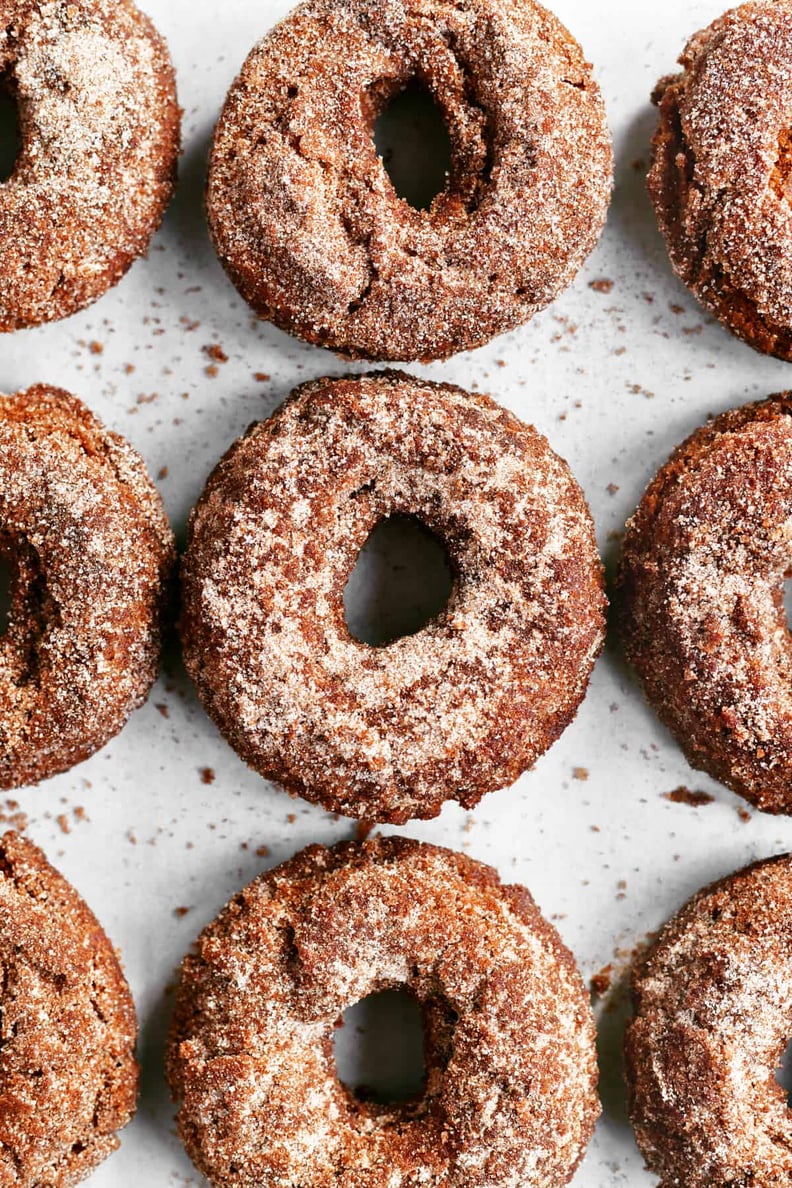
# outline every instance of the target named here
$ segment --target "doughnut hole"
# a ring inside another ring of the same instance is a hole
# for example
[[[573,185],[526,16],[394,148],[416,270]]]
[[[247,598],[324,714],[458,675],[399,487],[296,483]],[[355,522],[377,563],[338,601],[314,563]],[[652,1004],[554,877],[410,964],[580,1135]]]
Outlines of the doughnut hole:
[[[359,555],[344,591],[345,620],[350,634],[358,641],[374,647],[384,646],[406,636],[415,634],[440,615],[447,605],[454,589],[454,573],[448,551],[440,538],[415,517],[398,514],[383,518],[370,534]]]
[[[775,1073],[775,1077],[776,1081],[786,1094],[788,1107],[792,1108],[792,1040],[791,1038],[785,1049]]]
[[[376,121],[374,129],[375,145],[397,195],[416,210],[429,210],[434,200],[447,186],[452,164],[452,147],[450,135],[443,112],[426,86],[419,79],[413,79],[394,97],[387,102]]]
[[[21,135],[18,105],[14,94],[7,79],[0,78],[0,184],[9,180],[13,173],[21,150]]]
[[[418,1099],[424,1092],[426,1081],[426,1053],[424,1016],[421,1007],[411,993],[403,990],[387,990],[372,994],[356,1003],[345,1011],[334,1036],[334,1053],[337,1077],[353,1096],[360,1101],[383,1105]]]
[[[14,678],[20,685],[37,676],[38,649],[50,621],[57,613],[49,593],[38,553],[23,539],[19,539],[0,530],[0,639],[5,637],[12,650],[5,658],[5,663],[11,663],[15,673]]]

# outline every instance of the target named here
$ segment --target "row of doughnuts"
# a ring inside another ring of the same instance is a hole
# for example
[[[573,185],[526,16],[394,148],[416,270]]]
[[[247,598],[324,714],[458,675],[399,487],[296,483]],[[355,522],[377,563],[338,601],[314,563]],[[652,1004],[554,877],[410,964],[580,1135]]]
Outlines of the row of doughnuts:
[[[254,311],[290,332],[352,358],[429,361],[475,347],[528,320],[567,287],[596,242],[608,212],[613,156],[601,93],[576,41],[536,0],[470,0],[456,6],[407,0],[307,0],[254,48],[228,95],[214,136],[207,193],[208,224],[221,261]],[[0,185],[0,331],[36,325],[76,312],[108,290],[146,249],[172,194],[181,126],[173,69],[163,40],[129,0],[12,0],[0,23],[0,78],[19,108],[21,148],[11,176]],[[683,73],[660,81],[654,96],[661,110],[648,186],[675,270],[710,311],[756,349],[792,358],[792,282],[789,217],[792,165],[787,113],[792,102],[792,6],[788,0],[751,0],[691,39],[681,59]],[[428,211],[414,209],[397,195],[374,144],[377,115],[413,79],[427,87],[445,115],[453,148],[449,180]]]
[[[605,587],[590,513],[577,482],[543,437],[486,397],[390,371],[309,383],[232,446],[215,468],[191,517],[181,576],[181,631],[185,661],[204,706],[238,754],[260,774],[327,810],[391,824],[436,816],[450,798],[470,808],[485,794],[513,782],[549,748],[577,712],[605,634]],[[163,609],[176,557],[172,533],[143,462],[126,441],[104,429],[79,401],[58,390],[40,387],[0,400],[0,552],[13,571],[9,626],[0,640],[0,787],[15,788],[66,770],[104,745],[145,697],[158,671]],[[789,569],[789,507],[792,500],[792,396],[782,394],[721,416],[692,435],[657,474],[627,530],[616,586],[622,637],[649,699],[692,761],[766,811],[791,811],[790,640],[783,607],[783,584]],[[447,606],[421,630],[375,648],[353,637],[345,619],[344,591],[360,550],[376,525],[393,514],[411,515],[435,531],[446,545],[455,581]]]
[[[460,854],[402,837],[307,849],[242,889],[204,931],[183,963],[165,1060],[181,1137],[196,1166],[216,1188],[283,1188],[298,1183],[318,1188],[356,1188],[361,1168],[371,1184],[562,1188],[582,1159],[599,1113],[594,1018],[575,960],[523,887],[502,885],[494,871]],[[780,921],[792,911],[792,858],[787,855],[756,864],[700,892],[667,924],[633,973],[634,1014],[625,1042],[631,1118],[647,1165],[669,1184],[714,1188],[745,1183],[770,1188],[792,1176],[792,1118],[775,1075],[788,1041],[792,939]],[[0,842],[0,957],[4,975],[0,1085],[0,1177],[10,1185],[67,1188],[82,1179],[117,1146],[116,1134],[134,1114],[138,1076],[134,1053],[137,1029],[132,997],[111,944],[79,895],[28,840],[10,832]],[[405,1102],[379,1103],[340,1082],[331,1037],[345,1009],[368,996],[393,988],[406,989],[419,1004],[425,1024],[422,1091]]]

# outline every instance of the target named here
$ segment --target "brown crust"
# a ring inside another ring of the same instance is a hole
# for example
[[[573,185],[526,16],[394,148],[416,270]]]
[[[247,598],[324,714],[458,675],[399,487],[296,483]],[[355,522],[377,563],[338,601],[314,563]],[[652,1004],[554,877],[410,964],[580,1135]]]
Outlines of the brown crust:
[[[159,666],[161,616],[175,556],[173,538],[162,505],[141,458],[123,438],[108,431],[77,399],[57,389],[40,385],[13,396],[0,396],[0,554],[12,566],[12,605],[8,629],[0,638],[0,787],[9,788],[42,780],[88,757],[120,730],[131,711],[144,701]]]
[[[83,900],[30,841],[9,832],[0,841],[0,971],[2,975],[0,997],[0,1183],[19,1188],[66,1188],[82,1180],[119,1145],[115,1133],[127,1124],[135,1110],[138,1070],[134,1057],[137,1026],[132,998],[111,944]]]
[[[633,977],[634,1019],[626,1034],[626,1055],[631,1117],[639,1145],[651,1171],[660,1177],[664,1188],[779,1188],[792,1180],[792,1119],[784,1091],[774,1078],[792,1031],[792,948],[787,923],[792,915],[792,866],[788,854],[749,867],[698,892],[666,926]]]
[[[208,711],[237,752],[262,775],[331,810],[371,820],[398,822],[437,815],[447,798],[472,807],[485,793],[511,783],[555,741],[577,711],[605,633],[603,580],[591,518],[580,487],[543,437],[487,398],[392,371],[368,376],[314,381],[297,390],[269,420],[254,426],[220,461],[192,515],[183,569],[182,630],[186,666]],[[380,519],[397,512],[416,516],[445,541],[457,578],[447,608],[419,632],[377,649],[351,638],[344,618],[343,591],[363,543]]]
[[[520,1183],[552,1188],[568,1183],[582,1156],[599,1113],[593,1021],[587,995],[573,958],[522,887],[502,887],[495,872],[459,854],[404,839],[391,838],[326,848],[315,845],[248,886],[200,936],[196,952],[184,960],[168,1055],[168,1078],[181,1107],[178,1128],[193,1161],[215,1186],[284,1188],[297,1183],[315,1188],[353,1188],[365,1167],[367,1183],[506,1188]],[[332,1054],[332,1027],[348,1006],[374,992],[393,987],[407,987],[424,1009],[427,1038],[426,1088],[421,1097],[398,1105],[373,1105],[359,1102],[337,1081]]]
[[[726,327],[760,351],[792,361],[792,156],[790,152],[789,113],[792,102],[792,4],[787,0],[757,0],[730,11],[691,39],[680,60],[684,72],[661,80],[653,96],[661,109],[648,185],[675,272],[699,299]]]
[[[19,106],[22,148],[12,176],[0,188],[0,332],[64,318],[91,303],[119,281],[137,257],[144,254],[171,198],[180,143],[180,118],[173,69],[166,45],[148,18],[128,0],[0,0],[0,85],[14,96]]]
[[[641,678],[648,699],[682,746],[691,764],[710,773],[760,808],[772,812],[792,812],[792,646],[783,606],[783,583],[792,566],[788,522],[792,488],[792,394],[784,393],[724,414],[686,439],[651,483],[627,529],[619,575],[619,615],[626,652]]]
[[[529,320],[569,284],[598,239],[606,215],[611,189],[612,149],[600,91],[577,43],[555,17],[532,0],[315,0],[302,4],[253,49],[228,97],[215,134],[208,186],[208,218],[218,254],[237,288],[260,315],[300,337],[353,358],[392,360],[438,359],[478,345]],[[398,197],[375,149],[372,132],[379,110],[416,75],[428,86],[445,112],[452,140],[453,163],[448,185],[428,211],[418,211]]]

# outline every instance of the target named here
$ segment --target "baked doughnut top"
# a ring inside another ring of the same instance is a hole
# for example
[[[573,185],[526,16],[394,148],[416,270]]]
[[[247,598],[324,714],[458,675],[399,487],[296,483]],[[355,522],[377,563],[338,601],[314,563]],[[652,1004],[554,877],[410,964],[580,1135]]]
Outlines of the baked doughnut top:
[[[192,515],[183,569],[182,632],[186,664],[206,708],[237,752],[258,772],[330,810],[383,822],[435,816],[448,798],[472,807],[485,793],[512,783],[554,742],[577,711],[605,633],[603,579],[590,515],[583,494],[568,469],[542,436],[486,397],[387,371],[357,378],[316,380],[297,390],[269,420],[253,426],[221,459]],[[377,649],[352,638],[345,622],[343,592],[360,550],[378,522],[395,513],[415,516],[445,542],[456,579],[447,607],[422,630]]]

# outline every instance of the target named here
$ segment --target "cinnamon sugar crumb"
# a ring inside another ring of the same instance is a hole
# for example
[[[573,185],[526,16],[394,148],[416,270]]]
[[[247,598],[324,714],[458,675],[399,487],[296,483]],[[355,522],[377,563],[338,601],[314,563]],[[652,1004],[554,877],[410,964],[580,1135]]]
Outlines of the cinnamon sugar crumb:
[[[714,802],[715,797],[709,793],[699,790],[692,790],[683,785],[671,791],[663,794],[664,798],[672,802],[686,804],[693,807],[701,807]]]
[[[604,997],[610,989],[612,984],[613,970],[613,964],[609,963],[598,972],[591,977],[590,982],[591,993],[596,997]]]

